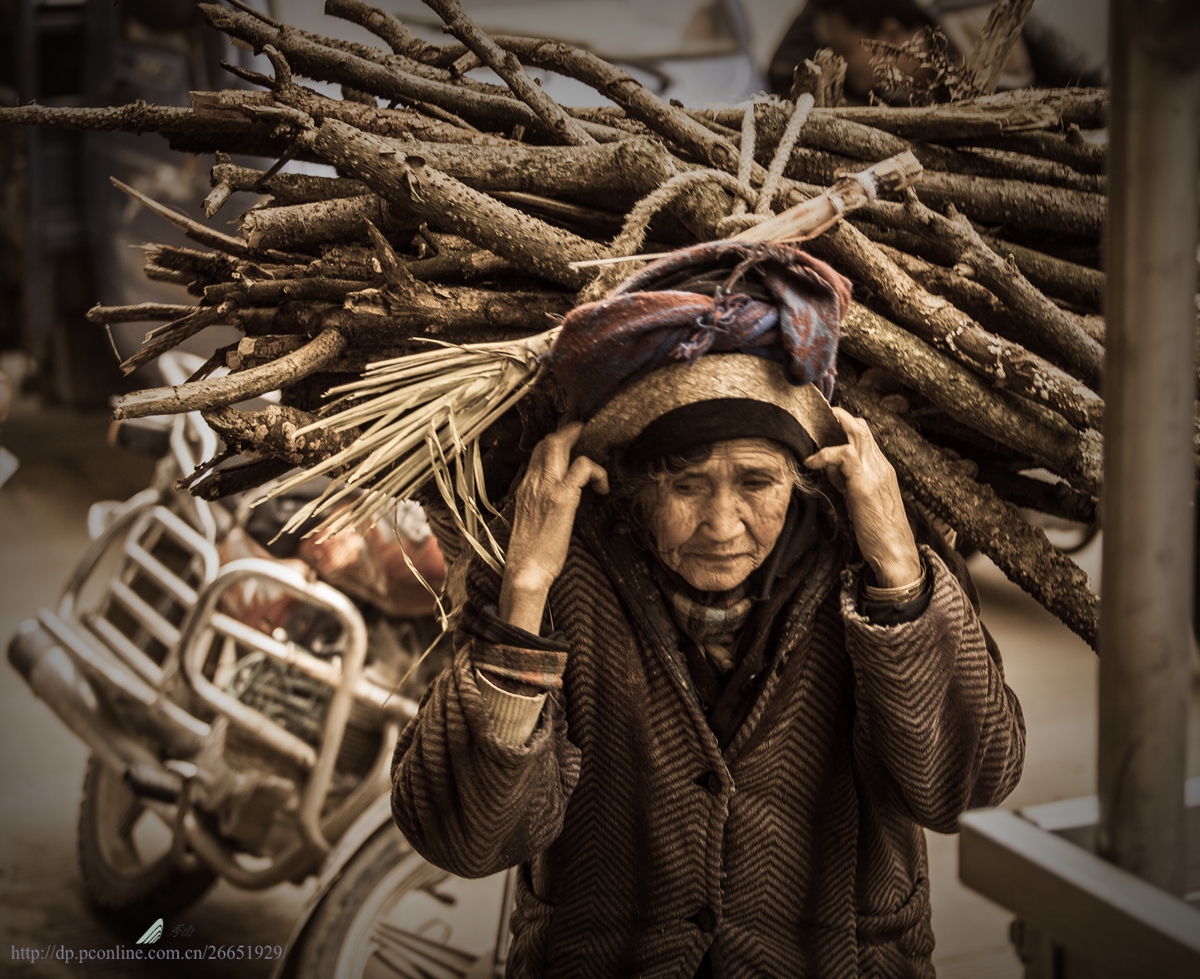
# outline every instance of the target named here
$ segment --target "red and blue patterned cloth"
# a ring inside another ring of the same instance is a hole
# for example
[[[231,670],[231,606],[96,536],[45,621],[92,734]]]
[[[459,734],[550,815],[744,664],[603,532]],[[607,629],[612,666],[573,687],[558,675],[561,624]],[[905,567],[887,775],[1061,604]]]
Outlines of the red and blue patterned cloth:
[[[589,416],[626,380],[677,361],[692,362],[707,353],[746,353],[784,363],[788,378],[796,384],[815,383],[827,399],[832,395],[839,327],[850,305],[851,283],[834,269],[792,244],[725,241],[700,244],[670,254],[630,277],[604,299],[578,307],[567,314],[548,361],[574,409]]]

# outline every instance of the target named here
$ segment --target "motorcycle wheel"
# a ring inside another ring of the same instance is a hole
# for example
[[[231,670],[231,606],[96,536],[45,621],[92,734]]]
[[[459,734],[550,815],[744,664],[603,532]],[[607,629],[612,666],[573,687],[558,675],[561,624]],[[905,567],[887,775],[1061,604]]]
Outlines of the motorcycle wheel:
[[[393,825],[381,830],[357,852],[322,902],[301,939],[292,975],[297,979],[394,979],[398,977],[433,976],[462,979],[490,979],[494,974],[494,955],[501,919],[505,874],[474,880],[455,877],[422,859]]]
[[[172,915],[195,903],[215,882],[215,875],[206,868],[186,872],[175,865],[170,852],[171,831],[110,768],[91,757],[85,776],[78,828],[78,855],[84,887],[89,903],[100,916],[114,920],[139,922]]]

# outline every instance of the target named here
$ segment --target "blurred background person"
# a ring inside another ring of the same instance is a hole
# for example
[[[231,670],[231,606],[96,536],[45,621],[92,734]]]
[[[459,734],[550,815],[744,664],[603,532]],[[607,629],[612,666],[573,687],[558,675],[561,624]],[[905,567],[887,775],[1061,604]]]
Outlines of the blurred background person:
[[[827,47],[847,61],[845,95],[848,102],[866,103],[875,84],[873,40],[900,46],[919,37],[928,29],[939,30],[947,39],[950,56],[960,58],[968,56],[987,21],[992,5],[974,0],[809,0],[788,28],[772,58],[767,72],[771,92],[786,96],[790,90],[795,66],[812,57],[819,48]],[[1102,84],[1102,73],[1090,64],[1081,49],[1047,20],[1039,20],[1034,12],[1009,56],[998,88],[1002,89]],[[917,67],[915,60],[901,57],[898,67],[909,74]],[[886,99],[886,92],[875,92]]]

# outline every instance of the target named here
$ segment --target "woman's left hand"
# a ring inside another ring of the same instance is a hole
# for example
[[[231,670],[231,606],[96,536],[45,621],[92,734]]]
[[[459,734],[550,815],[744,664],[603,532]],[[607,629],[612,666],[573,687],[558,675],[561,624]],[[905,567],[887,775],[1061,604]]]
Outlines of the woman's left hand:
[[[804,465],[811,469],[824,469],[836,488],[843,494],[861,552],[873,570],[879,587],[902,587],[920,579],[922,567],[912,531],[907,519],[895,471],[876,443],[866,422],[835,406],[833,411],[848,438],[847,444],[827,447],[807,458]]]

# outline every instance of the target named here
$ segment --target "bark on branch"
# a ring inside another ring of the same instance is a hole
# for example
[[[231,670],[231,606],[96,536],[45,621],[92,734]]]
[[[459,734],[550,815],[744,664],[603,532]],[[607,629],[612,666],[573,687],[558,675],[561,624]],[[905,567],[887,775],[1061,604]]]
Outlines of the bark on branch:
[[[1039,416],[1018,399],[1007,400],[969,370],[890,321],[858,303],[853,303],[842,327],[840,347],[848,355],[865,364],[882,369],[906,387],[912,389],[964,425],[1010,447],[1088,492],[1098,492],[1101,476],[1101,444],[1098,437],[1081,438],[1068,424]]]
[[[810,243],[811,250],[861,279],[890,315],[914,333],[999,387],[1004,387],[1053,408],[1079,428],[1100,430],[1104,402],[1091,390],[1045,360],[989,332],[944,299],[927,293],[883,254],[869,239],[853,226],[845,222]]]
[[[535,38],[496,37],[496,42],[528,64],[554,71],[585,83],[622,107],[626,113],[714,168],[736,173],[738,151],[725,140],[688,116],[683,110],[666,104],[625,71],[590,53],[561,42]]]
[[[316,429],[297,437],[297,431],[317,421],[316,415],[291,407],[272,405],[263,410],[242,412],[230,407],[216,408],[203,412],[204,419],[218,433],[229,448],[251,459],[271,458],[284,460],[296,466],[311,467],[350,445],[358,435],[357,429],[340,432],[327,429]]]
[[[1099,601],[1082,569],[1047,540],[1043,531],[1022,520],[1013,507],[998,498],[991,487],[977,482],[962,473],[900,417],[882,407],[879,398],[861,384],[843,380],[838,387],[838,399],[846,409],[866,420],[881,448],[896,469],[902,486],[997,564],[1003,572],[1094,648],[1098,629]]]
[[[968,59],[968,65],[973,69],[979,91],[983,94],[994,93],[1003,72],[1004,66],[1013,47],[1019,38],[1026,19],[1033,4],[1033,0],[1000,0],[994,6],[982,31]]]
[[[596,142],[577,121],[566,114],[563,109],[529,78],[516,55],[504,50],[466,16],[458,0],[422,0],[443,19],[449,31],[476,54],[483,63],[503,79],[518,98],[532,109],[559,141],[576,146],[592,145]]]
[[[258,51],[271,44],[284,54],[294,71],[307,77],[349,86],[392,100],[407,102],[427,102],[444,108],[485,129],[521,127],[544,132],[545,128],[537,115],[523,103],[510,98],[490,94],[406,73],[398,68],[386,66],[339,48],[327,47],[288,30],[281,30],[251,16],[214,5],[198,4],[209,25],[249,44]],[[598,140],[613,141],[623,135],[620,131],[586,122],[585,127]]]
[[[361,132],[341,122],[328,120],[316,132],[312,146],[326,160],[359,179],[388,200],[409,209],[423,219],[434,222],[529,271],[578,290],[592,277],[570,267],[570,262],[604,257],[598,245],[549,225],[505,205],[428,166],[420,156],[408,156],[405,144]]]
[[[218,378],[212,378],[179,386],[144,390],[123,396],[114,407],[114,418],[118,420],[161,414],[175,414],[189,411],[225,407],[294,383],[323,369],[336,360],[346,348],[346,339],[337,329],[327,328],[305,346],[266,365]]]
[[[1015,262],[1004,259],[989,247],[966,219],[951,208],[951,217],[943,217],[914,199],[902,205],[878,201],[872,208],[873,216],[889,225],[939,239],[954,254],[956,267],[965,266],[969,274],[995,294],[1024,325],[1043,339],[1085,383],[1095,389],[1099,388],[1104,362],[1104,350],[1070,315],[1052,303],[1026,279]]]

